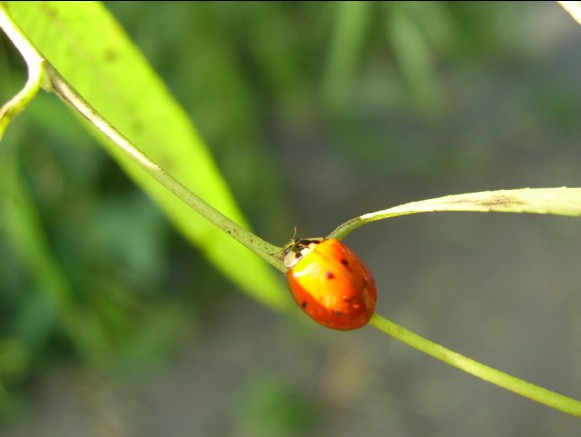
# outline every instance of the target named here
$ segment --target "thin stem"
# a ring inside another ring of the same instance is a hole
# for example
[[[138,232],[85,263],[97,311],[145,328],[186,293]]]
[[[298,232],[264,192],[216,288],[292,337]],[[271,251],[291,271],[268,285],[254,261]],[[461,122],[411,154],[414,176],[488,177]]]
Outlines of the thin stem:
[[[198,213],[279,270],[285,271],[281,258],[282,248],[272,245],[236,223],[214,208],[179,182],[142,152],[105,119],[87,102],[80,95],[37,50],[13,21],[0,2],[0,26],[11,40],[24,58],[29,70],[29,79],[25,87],[2,108],[0,123],[0,139],[2,131],[2,126],[6,126],[33,99],[45,78],[49,81],[45,86],[48,90],[53,91],[62,99],[75,109],[118,147],[123,153],[155,179]]]
[[[448,349],[442,346],[411,332],[389,320],[375,313],[369,324],[383,332],[412,347],[448,364],[486,381],[530,399],[574,416],[581,417],[581,401],[576,400],[562,395],[520,379],[485,365]]]
[[[279,270],[284,271],[280,258],[275,255],[281,252],[281,248],[267,242],[236,223],[214,208],[179,182],[134,145],[104,118],[66,82],[58,72],[47,62],[45,66],[52,90],[62,99],[69,104],[108,138],[134,162],[140,167],[194,210],[242,244],[250,249]]]
[[[28,75],[27,81],[22,89],[0,108],[0,141],[9,123],[22,112],[34,98],[41,87],[43,79],[43,59],[37,53],[35,49],[5,12],[4,8],[0,4],[0,27],[6,34],[21,53],[27,65]]]

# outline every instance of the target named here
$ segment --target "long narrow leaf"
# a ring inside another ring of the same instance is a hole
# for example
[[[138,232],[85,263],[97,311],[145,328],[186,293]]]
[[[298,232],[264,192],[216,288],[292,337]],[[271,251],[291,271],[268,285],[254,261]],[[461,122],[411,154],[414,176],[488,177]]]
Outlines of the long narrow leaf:
[[[99,2],[5,2],[8,11],[28,37],[59,72],[106,118],[155,161],[185,185],[230,218],[243,225],[245,220],[207,150],[185,112],[172,97],[165,86],[114,19]],[[139,185],[159,204],[181,232],[199,247],[208,258],[226,275],[245,290],[261,301],[273,307],[284,307],[286,300],[279,282],[272,271],[252,253],[199,216],[120,153],[99,134],[99,139]]]

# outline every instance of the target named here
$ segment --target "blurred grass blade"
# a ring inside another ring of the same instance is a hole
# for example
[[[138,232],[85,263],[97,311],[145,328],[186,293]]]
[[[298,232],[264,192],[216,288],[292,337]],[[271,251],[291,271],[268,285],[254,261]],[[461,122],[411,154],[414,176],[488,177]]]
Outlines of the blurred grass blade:
[[[335,27],[326,68],[325,81],[325,98],[333,111],[345,110],[345,106],[349,98],[353,80],[358,63],[358,59],[364,47],[364,39],[368,26],[369,8],[375,6],[367,1],[349,1],[333,3],[336,10]]]
[[[5,2],[8,11],[29,38],[49,61],[89,103],[145,153],[187,187],[234,221],[244,225],[245,220],[207,150],[189,119],[141,54],[101,3],[94,2]],[[131,176],[163,209],[179,230],[189,239],[227,276],[255,298],[272,307],[283,308],[287,301],[280,282],[272,271],[258,257],[191,210],[181,201],[132,163],[101,136],[96,136]]]
[[[426,36],[422,31],[412,14],[413,10],[409,10],[409,5],[405,2],[394,2],[386,5],[386,32],[388,40],[393,48],[395,57],[405,79],[418,102],[426,109],[433,109],[436,104],[440,102],[433,57]]]
[[[24,347],[25,352],[33,357],[40,355],[44,349],[49,338],[60,327],[71,340],[78,353],[85,358],[96,362],[103,359],[106,342],[101,329],[93,320],[77,311],[74,306],[75,299],[66,275],[56,261],[48,242],[41,223],[41,217],[30,192],[27,188],[19,167],[16,144],[4,141],[0,150],[0,220],[5,228],[4,234],[9,237],[9,244],[15,248],[15,253],[28,268],[34,280],[37,293],[33,290],[23,298],[27,301],[14,317],[15,321],[13,329],[14,336]]]
[[[18,315],[15,331],[17,337],[36,353],[44,348],[47,335],[54,329],[61,314],[71,302],[71,291],[65,275],[55,261],[43,232],[40,217],[30,193],[26,188],[19,168],[16,145],[5,141],[0,150],[0,222],[5,229],[3,233],[8,239],[7,244],[14,248],[14,256],[27,266],[38,287],[39,293],[28,296],[28,304],[22,313]],[[42,311],[37,310],[42,306]]]

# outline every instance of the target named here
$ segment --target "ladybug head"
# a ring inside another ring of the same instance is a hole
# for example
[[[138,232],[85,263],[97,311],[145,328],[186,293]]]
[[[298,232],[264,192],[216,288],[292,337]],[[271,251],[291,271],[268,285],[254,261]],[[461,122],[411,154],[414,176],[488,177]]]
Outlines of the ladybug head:
[[[312,238],[308,239],[293,239],[284,249],[284,264],[287,269],[292,269],[304,256],[312,251],[316,246],[318,244],[324,240],[323,238]]]

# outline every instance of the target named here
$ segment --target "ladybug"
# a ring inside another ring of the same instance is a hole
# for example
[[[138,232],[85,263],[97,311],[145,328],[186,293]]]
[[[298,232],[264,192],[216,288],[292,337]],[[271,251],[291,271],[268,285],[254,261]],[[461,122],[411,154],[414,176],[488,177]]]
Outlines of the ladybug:
[[[352,251],[340,241],[333,239],[314,238],[295,240],[285,248],[284,263],[287,269],[287,279],[294,299],[307,315],[325,327],[341,330],[350,330],[362,327],[368,323],[375,311],[377,294],[374,276],[364,262]]]

